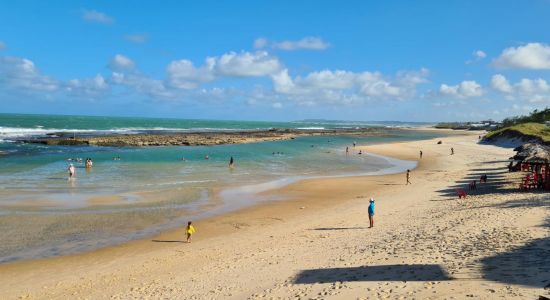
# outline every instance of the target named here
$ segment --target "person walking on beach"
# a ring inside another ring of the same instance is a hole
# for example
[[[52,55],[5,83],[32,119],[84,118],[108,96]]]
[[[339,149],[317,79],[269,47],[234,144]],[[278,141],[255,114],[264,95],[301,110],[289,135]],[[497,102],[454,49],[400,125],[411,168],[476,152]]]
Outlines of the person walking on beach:
[[[349,148],[347,145],[346,150],[346,155],[349,155]]]
[[[454,148],[451,148],[451,155],[454,155]]]
[[[68,168],[67,170],[68,170],[69,175],[69,179],[72,179],[76,174],[76,170],[73,164],[71,163]]]
[[[370,198],[368,209],[369,221],[369,228],[372,228],[374,225],[374,218],[375,206],[375,202],[373,198]]]
[[[193,226],[191,221],[189,221],[187,226],[186,229],[186,233],[187,237],[186,241],[187,243],[191,243],[191,238],[192,236],[195,232],[195,228]]]
[[[233,168],[234,164],[234,160],[232,156],[230,158],[229,167],[232,168]]]
[[[420,154],[420,159],[422,159],[423,153],[420,149],[419,156]]]
[[[406,185],[411,184],[412,184],[410,181],[410,171],[411,170],[407,169],[406,176]]]

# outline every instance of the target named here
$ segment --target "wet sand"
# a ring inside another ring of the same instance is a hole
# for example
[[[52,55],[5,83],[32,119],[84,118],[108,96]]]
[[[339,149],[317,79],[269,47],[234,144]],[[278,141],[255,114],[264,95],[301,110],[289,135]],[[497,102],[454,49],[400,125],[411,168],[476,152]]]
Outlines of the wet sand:
[[[383,298],[398,299],[481,298],[532,299],[549,293],[542,288],[550,283],[550,218],[548,193],[517,193],[517,175],[506,173],[506,161],[512,150],[476,144],[478,133],[470,132],[465,135],[443,138],[444,143],[438,146],[434,140],[378,145],[361,148],[366,151],[403,159],[417,159],[419,150],[424,151],[424,156],[411,176],[412,185],[405,186],[405,174],[359,177],[315,179],[301,181],[282,188],[265,192],[265,196],[282,197],[289,200],[267,202],[235,212],[199,221],[195,225],[197,231],[192,244],[184,244],[184,229],[166,231],[152,239],[135,241],[83,254],[0,265],[0,296],[7,299],[28,298],[71,298],[94,299],[103,298],[242,299],[251,298],[352,299]],[[488,174],[489,181],[465,200],[458,200],[454,192],[457,187],[465,188],[470,180],[477,179],[482,174]],[[375,228],[368,229],[367,207],[370,196],[376,197],[377,206]],[[455,148],[455,155],[450,156],[450,147]]]

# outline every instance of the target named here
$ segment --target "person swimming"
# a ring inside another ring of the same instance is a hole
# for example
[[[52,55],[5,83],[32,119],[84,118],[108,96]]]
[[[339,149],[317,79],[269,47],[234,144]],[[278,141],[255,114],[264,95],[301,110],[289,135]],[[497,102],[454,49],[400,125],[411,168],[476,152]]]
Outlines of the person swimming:
[[[73,163],[69,164],[69,166],[67,170],[69,174],[69,179],[72,179],[76,174],[76,170],[73,164],[71,164]]]
[[[231,156],[230,159],[229,166],[231,169],[234,165],[234,158]]]

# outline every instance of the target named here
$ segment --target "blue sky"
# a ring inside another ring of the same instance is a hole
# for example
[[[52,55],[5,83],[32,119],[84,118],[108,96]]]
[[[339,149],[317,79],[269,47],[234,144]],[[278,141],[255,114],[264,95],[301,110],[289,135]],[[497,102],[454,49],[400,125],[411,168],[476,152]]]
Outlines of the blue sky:
[[[107,115],[260,120],[292,120],[310,118],[370,120],[436,121],[500,119],[550,105],[550,0],[516,1],[429,1],[182,1],[142,1],[131,4],[125,1],[5,1],[0,4],[0,112]]]

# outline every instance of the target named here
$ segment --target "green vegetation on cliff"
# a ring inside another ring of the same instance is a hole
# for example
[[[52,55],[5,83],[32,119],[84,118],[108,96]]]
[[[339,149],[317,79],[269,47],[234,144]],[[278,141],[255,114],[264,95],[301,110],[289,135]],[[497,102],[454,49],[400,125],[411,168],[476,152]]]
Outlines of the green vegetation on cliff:
[[[484,139],[489,141],[494,140],[501,138],[520,138],[526,140],[535,140],[546,144],[550,144],[550,127],[544,124],[538,123],[523,123],[515,125],[506,127],[487,133]]]

